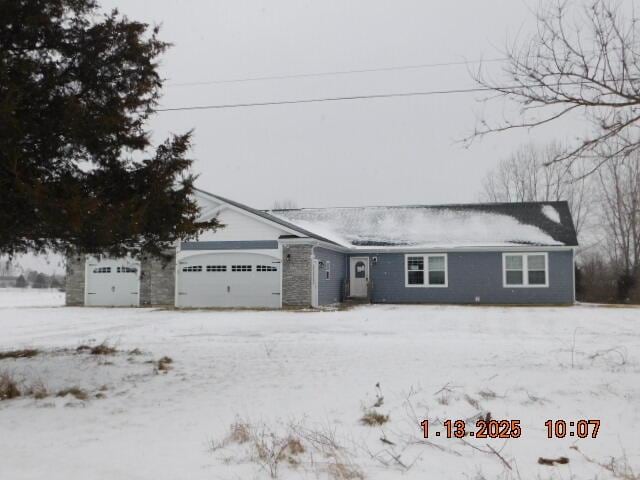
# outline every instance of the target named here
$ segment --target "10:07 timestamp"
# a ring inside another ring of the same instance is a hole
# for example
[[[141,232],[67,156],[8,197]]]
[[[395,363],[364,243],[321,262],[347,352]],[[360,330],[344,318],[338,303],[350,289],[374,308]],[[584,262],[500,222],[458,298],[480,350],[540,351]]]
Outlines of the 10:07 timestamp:
[[[564,438],[567,436],[581,438],[596,438],[598,434],[600,426],[600,419],[583,419],[575,421],[555,420],[547,420],[545,423],[548,438]]]
[[[467,437],[484,438],[519,438],[522,434],[521,420],[489,420],[479,419],[475,424],[475,429],[469,429],[465,420],[447,420],[442,423],[445,431],[430,431],[429,420],[423,420],[420,425],[425,439],[431,436],[450,438],[463,438]],[[575,421],[555,420],[546,420],[547,438],[563,438],[567,437],[588,438],[596,438],[600,428],[600,419],[583,419]]]

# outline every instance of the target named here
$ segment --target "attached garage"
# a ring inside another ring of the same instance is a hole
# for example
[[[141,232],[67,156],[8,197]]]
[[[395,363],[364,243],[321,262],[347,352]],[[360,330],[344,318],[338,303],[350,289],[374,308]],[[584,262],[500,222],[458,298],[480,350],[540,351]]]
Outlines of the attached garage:
[[[176,306],[190,308],[212,307],[281,308],[281,262],[276,253],[270,254],[239,251],[194,254],[179,260],[177,264]]]
[[[140,306],[140,263],[132,260],[122,259],[101,259],[90,258],[86,259],[85,274],[85,305],[90,306]]]

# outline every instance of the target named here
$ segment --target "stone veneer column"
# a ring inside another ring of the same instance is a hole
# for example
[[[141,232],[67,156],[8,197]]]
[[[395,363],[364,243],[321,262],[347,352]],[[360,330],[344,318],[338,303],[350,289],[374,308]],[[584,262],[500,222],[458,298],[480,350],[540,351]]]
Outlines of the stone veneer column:
[[[66,259],[65,296],[65,302],[67,306],[84,306],[85,282],[85,255],[78,255],[76,256],[68,256]]]
[[[153,256],[143,258],[141,265],[141,305],[175,305],[175,269],[176,263],[175,252],[171,252],[171,258],[168,260]]]
[[[283,253],[282,266],[283,264],[282,298],[284,306],[311,306],[312,247],[311,245],[285,245],[283,248]]]

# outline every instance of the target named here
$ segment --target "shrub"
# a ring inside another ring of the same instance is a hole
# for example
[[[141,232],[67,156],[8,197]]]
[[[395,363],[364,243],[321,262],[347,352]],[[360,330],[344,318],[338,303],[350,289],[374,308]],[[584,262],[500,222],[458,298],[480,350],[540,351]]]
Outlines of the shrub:
[[[363,416],[360,420],[362,424],[369,426],[384,425],[389,419],[389,415],[384,415],[379,413],[374,410],[370,410],[365,412]]]
[[[76,386],[70,388],[64,389],[59,391],[56,396],[59,397],[64,397],[68,395],[72,395],[74,397],[79,400],[87,400],[88,396],[87,392]]]
[[[157,365],[157,369],[160,371],[166,371],[170,370],[171,366],[169,365],[173,363],[173,361],[170,357],[164,356],[158,361]]]
[[[19,388],[17,383],[12,375],[6,372],[0,374],[0,401],[5,400],[17,398],[21,396],[21,392]]]
[[[42,381],[34,382],[25,394],[33,396],[36,399],[43,399],[47,397],[49,393],[46,387]]]
[[[3,352],[0,352],[0,360],[10,358],[31,358],[38,355],[39,351],[35,349],[24,349],[20,350],[16,350]]]
[[[230,432],[228,437],[228,441],[235,443],[242,444],[248,442],[250,439],[250,426],[245,423],[237,422],[231,425]]]
[[[112,355],[116,353],[117,352],[116,348],[109,345],[105,342],[93,347],[89,350],[92,355]]]

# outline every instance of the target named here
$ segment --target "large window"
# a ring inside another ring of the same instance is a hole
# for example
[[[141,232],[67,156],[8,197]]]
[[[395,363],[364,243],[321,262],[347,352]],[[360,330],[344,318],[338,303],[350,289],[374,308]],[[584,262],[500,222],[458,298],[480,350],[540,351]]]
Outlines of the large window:
[[[548,258],[547,253],[505,254],[503,256],[503,281],[504,287],[548,287]]]
[[[405,285],[408,287],[448,287],[447,262],[447,254],[431,254],[429,255],[405,255]]]

